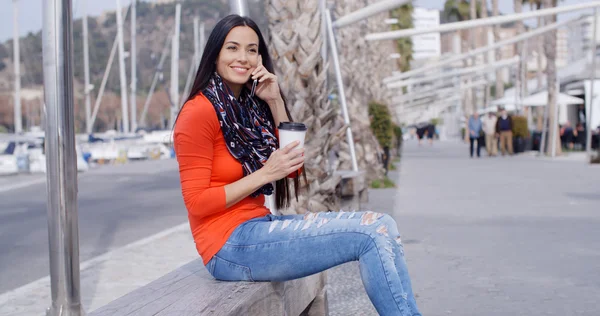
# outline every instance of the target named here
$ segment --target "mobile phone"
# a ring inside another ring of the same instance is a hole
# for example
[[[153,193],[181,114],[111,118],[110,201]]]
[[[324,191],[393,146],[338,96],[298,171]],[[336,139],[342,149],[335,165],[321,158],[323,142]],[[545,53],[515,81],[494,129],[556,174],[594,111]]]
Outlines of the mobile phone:
[[[252,81],[252,89],[251,87],[250,97],[254,97],[257,84],[257,79],[256,79]]]

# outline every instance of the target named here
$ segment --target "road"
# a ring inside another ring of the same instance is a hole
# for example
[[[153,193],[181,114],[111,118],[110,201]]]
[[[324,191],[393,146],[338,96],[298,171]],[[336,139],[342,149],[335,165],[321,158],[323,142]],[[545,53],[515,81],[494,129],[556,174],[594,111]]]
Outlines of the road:
[[[187,214],[182,201],[176,160],[164,160],[162,161],[148,161],[116,166],[103,166],[85,173],[80,173],[78,201],[80,242],[80,258],[82,262],[111,250],[187,221]],[[49,274],[49,261],[46,204],[46,187],[42,176],[17,177],[2,177],[0,185],[14,189],[0,190],[0,294],[38,279]],[[19,187],[19,183],[25,183],[25,187]]]

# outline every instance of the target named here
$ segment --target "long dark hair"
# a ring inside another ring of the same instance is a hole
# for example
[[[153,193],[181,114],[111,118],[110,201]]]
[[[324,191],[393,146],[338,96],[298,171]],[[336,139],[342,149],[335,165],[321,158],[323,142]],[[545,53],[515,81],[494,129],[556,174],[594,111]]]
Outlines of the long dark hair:
[[[237,15],[229,15],[221,20],[216,24],[209,37],[203,53],[195,79],[186,102],[192,99],[201,92],[208,86],[211,76],[216,70],[216,62],[226,37],[233,28],[240,26],[247,26],[254,30],[258,37],[259,41],[259,53],[262,57],[262,64],[270,73],[274,73],[273,63],[269,54],[268,48],[260,30],[256,23],[250,18]],[[276,207],[279,209],[289,207],[291,199],[288,184],[288,178],[286,177],[277,181],[275,185],[276,201]],[[280,93],[284,102],[285,111],[288,117],[289,121],[293,121],[287,105],[287,101],[280,87]],[[296,200],[298,200],[299,188],[300,188],[299,177],[293,178]],[[302,174],[306,184],[308,183],[305,173]],[[272,124],[276,125],[273,119]],[[270,115],[271,120],[274,116]]]

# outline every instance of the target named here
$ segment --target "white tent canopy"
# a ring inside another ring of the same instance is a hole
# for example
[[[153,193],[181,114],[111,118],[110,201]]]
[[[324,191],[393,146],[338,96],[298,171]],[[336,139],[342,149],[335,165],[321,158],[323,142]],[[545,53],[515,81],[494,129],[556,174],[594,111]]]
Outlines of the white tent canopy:
[[[490,105],[494,106],[510,104],[513,104],[514,107],[515,100],[515,96],[513,95],[505,95],[505,96],[499,99],[490,102]]]
[[[548,102],[548,94],[547,90],[532,95],[527,97],[523,99],[522,104],[525,106],[546,106]],[[561,93],[559,93],[557,103],[561,105],[584,104],[584,101],[580,98]]]
[[[547,105],[548,101],[548,94],[547,90],[529,96],[525,98],[520,102],[517,98],[517,103],[526,106],[543,106]],[[585,102],[580,98],[574,97],[563,93],[559,93],[557,103],[561,105],[582,104]],[[496,100],[489,103],[493,106],[506,105],[508,111],[511,104],[514,108],[515,99],[515,95],[508,95]]]
[[[479,109],[477,112],[480,114],[484,114],[492,112],[497,112],[499,111],[499,107],[500,105],[509,112],[515,111],[516,109],[513,99],[512,103],[500,103],[497,105],[492,105],[484,109]]]

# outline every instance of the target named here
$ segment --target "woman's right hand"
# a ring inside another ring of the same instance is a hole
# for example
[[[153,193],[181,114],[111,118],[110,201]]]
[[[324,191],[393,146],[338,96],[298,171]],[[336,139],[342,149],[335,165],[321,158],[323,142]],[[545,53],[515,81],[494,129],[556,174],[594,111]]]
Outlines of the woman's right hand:
[[[304,149],[293,149],[299,145],[299,141],[296,141],[283,148],[281,148],[273,152],[264,166],[260,169],[263,173],[267,182],[268,183],[279,180],[300,169],[304,163]]]

